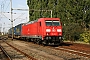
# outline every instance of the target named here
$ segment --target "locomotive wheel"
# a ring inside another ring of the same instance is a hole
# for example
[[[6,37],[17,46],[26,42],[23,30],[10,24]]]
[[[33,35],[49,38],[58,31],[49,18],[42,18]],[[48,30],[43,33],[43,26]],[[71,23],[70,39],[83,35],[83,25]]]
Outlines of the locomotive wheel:
[[[41,42],[43,43],[42,44],[46,46],[47,45],[48,45],[47,41],[45,40]]]
[[[40,45],[40,41],[41,42],[38,38],[36,43]]]

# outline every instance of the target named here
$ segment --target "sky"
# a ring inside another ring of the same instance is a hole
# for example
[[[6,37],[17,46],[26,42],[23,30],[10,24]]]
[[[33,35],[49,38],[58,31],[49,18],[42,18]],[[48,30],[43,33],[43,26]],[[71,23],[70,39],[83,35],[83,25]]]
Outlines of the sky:
[[[28,9],[27,2],[27,0],[12,0],[12,6],[13,12],[12,10],[13,14],[12,13],[13,21],[13,27],[21,23],[25,23],[28,22],[29,18],[29,13],[28,15],[29,12],[28,11],[16,10],[14,9]],[[10,0],[0,0],[0,31],[3,32],[4,31],[5,32],[9,31],[7,30],[12,27],[11,22],[11,12],[10,14],[11,10]],[[9,13],[8,14],[8,12],[9,12]]]

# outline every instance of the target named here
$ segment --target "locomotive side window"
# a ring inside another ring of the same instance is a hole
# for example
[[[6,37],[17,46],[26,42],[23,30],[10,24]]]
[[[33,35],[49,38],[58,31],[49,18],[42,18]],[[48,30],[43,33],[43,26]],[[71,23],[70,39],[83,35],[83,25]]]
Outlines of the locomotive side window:
[[[53,20],[54,21],[50,20],[52,21],[45,21],[47,27],[48,26],[60,26],[60,21],[56,20],[57,21]]]

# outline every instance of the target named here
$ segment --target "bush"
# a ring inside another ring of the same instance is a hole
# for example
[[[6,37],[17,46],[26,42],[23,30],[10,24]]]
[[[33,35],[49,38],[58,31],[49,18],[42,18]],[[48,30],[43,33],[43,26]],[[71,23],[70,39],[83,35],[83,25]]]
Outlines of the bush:
[[[84,31],[80,28],[82,27],[77,23],[70,23],[63,26],[63,36],[65,40],[69,40],[74,41],[79,40],[80,36],[80,34]]]
[[[84,33],[80,34],[80,39],[79,40],[83,41],[90,44],[90,31],[85,31]]]

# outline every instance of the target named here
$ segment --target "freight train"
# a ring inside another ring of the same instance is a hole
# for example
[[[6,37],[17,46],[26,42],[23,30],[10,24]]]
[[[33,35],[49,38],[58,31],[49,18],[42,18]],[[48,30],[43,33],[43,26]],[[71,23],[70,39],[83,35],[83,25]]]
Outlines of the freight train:
[[[58,45],[63,42],[62,39],[62,25],[60,21],[60,18],[40,18],[36,21],[32,21],[28,23],[23,23],[18,25],[13,28],[13,35],[15,36],[13,36],[14,38],[25,39],[25,40],[28,39],[30,41],[32,41],[36,43],[47,45]],[[12,29],[12,28],[10,29],[9,30],[8,36],[10,37],[12,34],[11,35]]]

